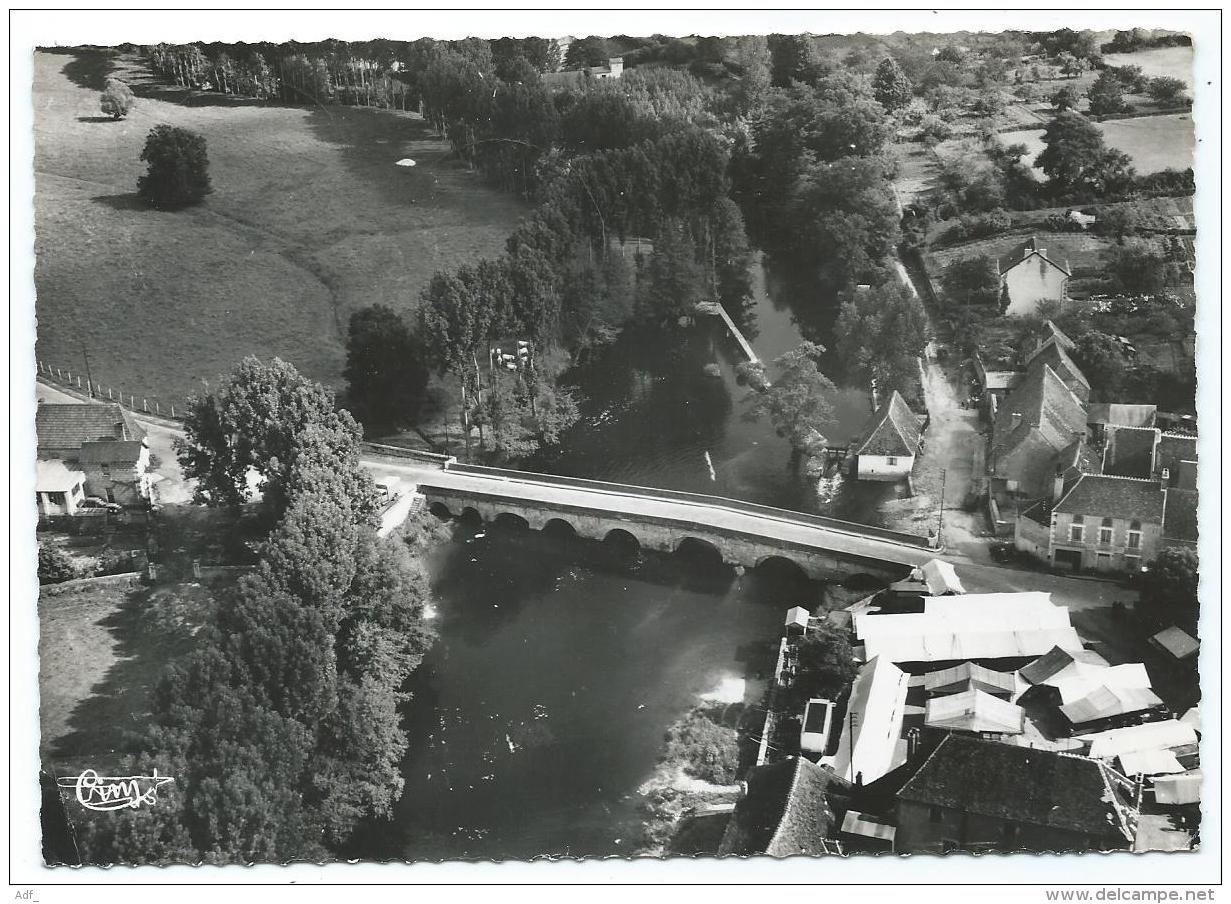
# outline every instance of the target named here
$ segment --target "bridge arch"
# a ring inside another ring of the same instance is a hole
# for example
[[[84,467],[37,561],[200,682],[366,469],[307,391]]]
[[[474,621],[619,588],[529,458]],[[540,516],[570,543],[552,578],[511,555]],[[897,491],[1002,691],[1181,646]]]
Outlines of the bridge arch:
[[[477,527],[481,526],[483,522],[483,518],[478,509],[472,506],[467,506],[463,508],[458,516],[458,521],[468,526]]]
[[[546,536],[564,540],[570,540],[576,538],[577,534],[575,527],[569,522],[561,518],[550,518],[542,527],[541,532]]]
[[[684,536],[674,543],[673,553],[690,560],[721,565],[725,562],[723,552],[715,544],[707,540],[692,536]]]
[[[794,582],[805,581],[809,579],[809,575],[805,568],[798,561],[783,555],[771,554],[759,558],[755,563],[755,569],[766,576],[783,578]]]
[[[429,512],[437,518],[443,521],[452,520],[453,516],[449,507],[441,501],[435,501],[429,507]]]
[[[641,544],[637,537],[630,532],[621,528],[615,528],[608,531],[603,538],[604,545],[626,556],[632,557],[638,555],[641,550]]]
[[[512,531],[522,532],[530,530],[530,525],[527,519],[520,515],[510,512],[501,512],[494,518],[494,525],[499,528]]]

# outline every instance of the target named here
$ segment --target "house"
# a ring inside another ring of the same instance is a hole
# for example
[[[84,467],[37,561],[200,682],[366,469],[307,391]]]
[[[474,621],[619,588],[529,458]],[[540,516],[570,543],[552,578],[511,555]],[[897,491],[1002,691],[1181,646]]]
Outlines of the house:
[[[856,475],[858,479],[895,480],[910,474],[921,443],[921,431],[918,417],[912,412],[898,391],[894,390],[889,397],[877,410],[861,435],[865,438],[854,446]]]
[[[1101,472],[1107,475],[1148,479],[1155,476],[1156,449],[1161,433],[1154,427],[1134,427],[1109,425],[1105,429]]]
[[[1116,403],[1092,403],[1087,406],[1087,425],[1091,440],[1095,442],[1103,442],[1106,430],[1110,427],[1126,427],[1151,428],[1155,426],[1157,409],[1155,405],[1120,404]]]
[[[1157,481],[1105,475],[1083,475],[1051,509],[1048,558],[1053,566],[1105,572],[1137,572],[1143,563],[1153,560],[1161,547],[1162,527],[1165,509],[1166,493]]]
[[[603,65],[594,66],[560,72],[544,73],[541,77],[542,84],[550,90],[557,90],[574,89],[582,87],[590,80],[599,80],[620,79],[623,73],[624,65],[623,57],[612,57]]]
[[[945,738],[897,793],[896,853],[967,851],[1072,851],[1128,849],[1134,839],[1137,815],[1134,784],[1102,762],[1074,755],[952,734]]]
[[[977,351],[973,355],[972,360],[980,393],[986,403],[992,396],[1000,402],[1021,381],[1023,374],[1020,370],[988,369]]]
[[[1191,549],[1196,550],[1199,538],[1198,521],[1198,509],[1199,495],[1197,490],[1171,488],[1165,490],[1165,502],[1161,544],[1163,548]]]
[[[70,469],[64,462],[56,459],[36,461],[36,499],[40,518],[69,515],[76,514],[80,503],[86,494],[84,488],[85,474],[79,470]]]
[[[1167,487],[1178,487],[1192,490],[1196,490],[1197,436],[1188,434],[1171,432],[1162,432],[1159,436],[1155,456],[1155,464],[1157,475]]]
[[[997,263],[1003,291],[1009,297],[1005,314],[1009,316],[1029,316],[1037,313],[1041,302],[1048,300],[1064,301],[1067,297],[1067,282],[1073,273],[1067,263],[1063,265],[1051,259],[1044,248],[1039,248],[1036,238],[1032,237],[1000,258]]]
[[[1058,465],[1068,470],[1081,470],[1084,461],[1086,413],[1080,400],[1045,362],[1029,368],[1023,380],[999,408],[994,418],[989,453],[989,470],[993,479],[1010,493],[1032,499],[1042,498],[1052,492]]]
[[[57,404],[40,402],[36,414],[37,456],[42,460],[59,460],[81,471],[85,477],[84,489],[86,494],[126,505],[140,505],[150,497],[150,455],[145,431],[123,407],[114,403],[77,403]]]
[[[1026,370],[1047,365],[1084,404],[1089,401],[1091,388],[1087,379],[1070,357],[1064,345],[1058,338],[1053,337],[1048,339],[1026,359]]]
[[[735,806],[718,848],[718,856],[741,856],[764,855],[775,857],[840,853],[834,840],[844,812],[850,785],[833,773],[802,757],[789,758],[750,769],[742,785],[741,796]]]
[[[910,677],[886,659],[877,657],[870,660],[860,669],[853,683],[835,754],[820,761],[843,779],[856,785],[865,785],[875,781],[905,763],[909,746],[902,735]]]

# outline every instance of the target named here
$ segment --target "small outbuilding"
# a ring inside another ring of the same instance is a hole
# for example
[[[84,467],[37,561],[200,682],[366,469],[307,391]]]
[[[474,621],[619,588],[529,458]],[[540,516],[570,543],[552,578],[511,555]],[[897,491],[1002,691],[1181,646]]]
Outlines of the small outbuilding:
[[[866,480],[897,480],[910,474],[921,443],[920,421],[895,389],[877,410],[862,432],[863,439],[854,446],[856,478]]]
[[[56,459],[36,461],[36,499],[40,518],[74,515],[85,495],[84,489],[85,475],[82,471],[69,468],[63,461]]]

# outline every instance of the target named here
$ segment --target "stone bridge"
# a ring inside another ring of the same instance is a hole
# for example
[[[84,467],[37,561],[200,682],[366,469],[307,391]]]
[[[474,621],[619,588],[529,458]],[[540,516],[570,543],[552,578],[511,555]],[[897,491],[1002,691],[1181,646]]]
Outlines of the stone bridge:
[[[711,496],[460,464],[451,459],[441,459],[439,464],[414,475],[418,491],[437,514],[471,518],[620,544],[632,549],[647,549],[671,553],[687,546],[708,548],[726,564],[752,569],[773,560],[791,562],[810,578],[824,580],[842,579],[861,573],[888,580],[899,579],[911,568],[937,556],[930,539],[854,523]],[[369,460],[369,467],[400,469]]]

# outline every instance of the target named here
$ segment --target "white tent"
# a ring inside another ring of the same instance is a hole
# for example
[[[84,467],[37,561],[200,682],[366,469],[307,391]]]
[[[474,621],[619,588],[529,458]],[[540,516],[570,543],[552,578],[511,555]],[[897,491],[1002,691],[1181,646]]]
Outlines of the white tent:
[[[1023,732],[1024,712],[1020,707],[979,690],[969,690],[959,693],[933,698],[927,701],[925,724],[929,727],[974,732],[1017,734]]]
[[[1090,757],[1095,758],[1109,758],[1128,753],[1157,749],[1171,749],[1196,744],[1197,736],[1192,727],[1175,719],[1171,719],[1084,735],[1080,739],[1090,745]]]
[[[1154,782],[1154,789],[1155,799],[1158,804],[1171,805],[1178,805],[1199,803],[1201,799],[1202,770],[1194,770],[1183,774],[1156,778]]]
[[[1171,751],[1165,750],[1150,750],[1122,754],[1118,757],[1122,774],[1129,776],[1141,775],[1150,776],[1184,773],[1185,769]]]
[[[822,760],[822,765],[829,765],[841,776],[852,782],[858,777],[865,784],[876,780],[901,764],[905,758],[905,743],[901,738],[910,677],[886,659],[872,659],[861,668],[853,683],[846,717],[842,721],[841,735],[836,753]]]
[[[1199,649],[1199,642],[1178,627],[1172,626],[1151,637],[1151,642],[1164,650],[1178,660],[1183,660],[1195,655]]]
[[[964,594],[965,590],[959,578],[953,565],[938,559],[931,559],[920,567],[921,578],[927,586],[929,592],[934,596],[949,594]]]
[[[1129,663],[1112,667],[1096,668],[1087,666],[1082,671],[1086,673],[1063,678],[1053,677],[1048,679],[1043,683],[1058,688],[1063,704],[1069,704],[1086,696],[1101,686],[1126,689],[1149,689],[1153,685],[1144,664],[1139,663]]]

